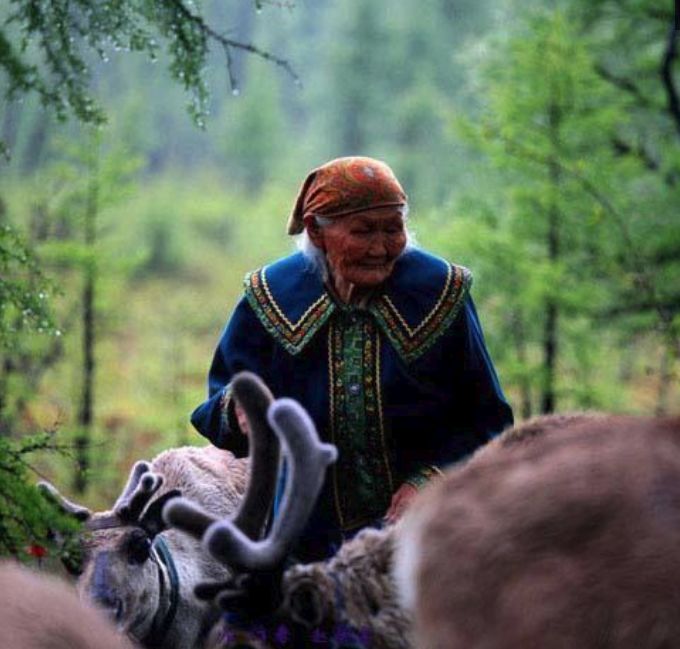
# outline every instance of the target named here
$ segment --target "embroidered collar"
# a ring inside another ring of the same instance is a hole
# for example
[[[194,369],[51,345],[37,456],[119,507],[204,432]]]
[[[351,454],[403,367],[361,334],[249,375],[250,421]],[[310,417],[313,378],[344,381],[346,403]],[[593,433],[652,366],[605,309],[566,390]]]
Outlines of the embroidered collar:
[[[400,257],[391,276],[368,307],[385,334],[405,361],[410,362],[429,349],[451,324],[462,306],[472,281],[471,273],[464,267],[454,265],[420,250],[412,249]],[[337,304],[326,289],[317,273],[300,252],[246,275],[245,292],[250,305],[267,331],[291,354],[298,354],[322,327],[335,310],[347,308]]]

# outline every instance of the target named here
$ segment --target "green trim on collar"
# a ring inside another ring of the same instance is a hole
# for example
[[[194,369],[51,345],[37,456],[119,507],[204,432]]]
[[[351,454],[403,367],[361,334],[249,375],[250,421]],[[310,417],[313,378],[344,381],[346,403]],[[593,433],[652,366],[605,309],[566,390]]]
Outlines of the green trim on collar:
[[[409,326],[387,294],[383,294],[368,308],[375,316],[383,331],[390,340],[404,361],[411,362],[428,350],[446,331],[460,311],[472,283],[472,274],[467,268],[447,263],[448,270],[444,286],[434,306],[416,326]]]
[[[473,280],[469,270],[424,253],[413,251],[406,254],[381,293],[368,305],[368,309],[385,335],[405,362],[409,363],[425,353],[446,331],[460,311]],[[345,308],[336,303],[316,275],[307,278],[303,257],[299,254],[247,274],[244,281],[246,299],[268,333],[292,355],[300,353],[336,310]]]
[[[290,353],[294,355],[300,352],[314,335],[323,325],[335,309],[335,305],[326,291],[322,292],[319,298],[311,304],[296,322],[291,322],[278,305],[269,288],[266,276],[266,267],[248,274],[244,280],[246,297],[258,318],[267,331]]]
[[[422,488],[435,478],[443,475],[440,469],[434,466],[426,466],[422,467],[407,479],[404,481],[419,490]]]

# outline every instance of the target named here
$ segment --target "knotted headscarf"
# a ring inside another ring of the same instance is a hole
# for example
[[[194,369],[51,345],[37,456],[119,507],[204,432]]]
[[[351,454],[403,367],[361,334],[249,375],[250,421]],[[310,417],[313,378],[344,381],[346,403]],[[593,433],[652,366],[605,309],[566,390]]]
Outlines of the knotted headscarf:
[[[407,202],[407,196],[389,166],[381,161],[366,157],[345,157],[333,160],[312,171],[306,178],[301,187],[288,221],[287,231],[289,235],[300,234],[304,229],[303,219],[307,215],[335,218],[374,208],[404,206]]]

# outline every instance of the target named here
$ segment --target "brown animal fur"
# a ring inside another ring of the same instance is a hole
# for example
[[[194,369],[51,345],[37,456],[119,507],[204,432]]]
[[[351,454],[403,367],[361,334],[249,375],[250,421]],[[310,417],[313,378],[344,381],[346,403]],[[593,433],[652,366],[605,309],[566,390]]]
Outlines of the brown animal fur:
[[[2,562],[0,566],[0,649],[132,649],[132,645],[115,631],[100,613],[82,603],[69,585],[55,578],[35,573],[10,562]]]
[[[597,417],[565,423],[558,435],[547,436],[538,443],[513,445],[503,453],[483,452],[466,466],[452,472],[421,495],[403,522],[398,559],[401,582],[413,580],[414,632],[419,649],[592,649],[610,647],[621,649],[656,649],[680,646],[680,449],[680,419],[650,420],[622,417]]]
[[[408,649],[411,645],[409,631],[409,616],[399,604],[392,576],[394,528],[383,530],[366,529],[342,546],[336,555],[326,562],[294,566],[285,573],[284,590],[286,594],[284,609],[293,620],[300,622],[295,601],[303,593],[308,596],[311,592],[316,599],[319,618],[312,626],[322,625],[332,628],[351,627],[359,633],[365,633],[373,649]],[[341,598],[343,605],[339,608],[337,596]]]
[[[604,420],[609,416],[604,413],[584,411],[586,412],[572,412],[535,416],[508,429],[477,450],[468,461],[477,461],[489,454],[495,455],[501,449],[518,445],[531,444],[536,437],[555,433],[578,424],[590,424]]]
[[[393,572],[394,548],[401,530],[398,526],[379,531],[366,530],[340,548],[336,556],[325,562],[295,566],[286,571],[284,582],[286,615],[297,621],[294,600],[302,592],[313,597],[320,616],[316,623],[328,626],[345,625],[368,631],[372,649],[407,649],[412,646],[410,614],[401,606],[395,587]],[[556,415],[535,417],[505,432],[477,451],[467,462],[483,462],[485,457],[505,453],[507,448],[532,444],[537,437],[558,432],[576,423],[588,423],[600,420],[606,416],[600,413],[576,412]],[[346,606],[338,611],[336,604],[336,588],[340,589]]]
[[[381,530],[365,530],[342,546],[336,555],[327,561],[293,566],[286,571],[283,580],[284,601],[276,616],[285,621],[291,621],[312,629],[317,627],[330,628],[348,625],[359,631],[365,630],[371,641],[371,649],[408,649],[413,646],[411,616],[410,610],[402,606],[395,583],[395,546],[399,545],[403,533],[402,524]],[[561,432],[576,424],[588,425],[604,420],[607,416],[601,413],[578,412],[535,417],[508,430],[480,449],[464,464],[451,469],[455,475],[471,464],[484,463],[496,457],[502,457],[515,448],[530,448],[537,438]],[[215,631],[209,646],[217,648],[232,645],[224,644],[223,639],[231,636],[222,623]],[[346,605],[339,609],[337,604],[338,592]],[[248,640],[258,647],[268,646],[252,638]],[[301,617],[302,608],[306,615]]]

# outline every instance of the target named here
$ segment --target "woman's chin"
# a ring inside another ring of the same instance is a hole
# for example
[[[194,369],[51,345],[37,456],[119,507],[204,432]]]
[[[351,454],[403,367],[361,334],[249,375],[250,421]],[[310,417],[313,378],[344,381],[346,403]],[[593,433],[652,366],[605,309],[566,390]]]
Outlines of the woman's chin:
[[[383,267],[370,269],[362,268],[349,273],[347,279],[348,282],[362,288],[370,288],[375,287],[383,283],[388,278],[391,273],[391,268]]]

